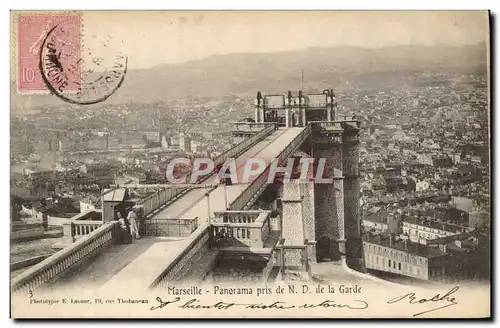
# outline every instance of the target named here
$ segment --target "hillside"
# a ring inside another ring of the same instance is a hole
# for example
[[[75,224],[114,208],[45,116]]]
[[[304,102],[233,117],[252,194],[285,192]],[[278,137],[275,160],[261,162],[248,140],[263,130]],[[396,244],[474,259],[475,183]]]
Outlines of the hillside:
[[[306,87],[311,88],[326,86],[337,87],[344,84],[346,80],[364,84],[367,88],[380,86],[381,81],[387,81],[409,72],[428,71],[441,71],[448,72],[486,70],[486,43],[480,43],[476,45],[459,47],[443,46],[397,46],[372,49],[342,46],[330,48],[309,48],[301,50],[265,54],[259,53],[232,54],[211,56],[200,60],[177,64],[162,64],[146,69],[128,71],[124,85],[106,103],[123,103],[127,102],[142,103],[153,101],[164,101],[174,97],[199,96],[219,97],[230,93],[242,95],[253,95],[258,89],[268,92],[296,90],[300,87],[301,69],[305,69]],[[64,103],[54,96],[24,96],[12,95],[13,110],[29,109],[33,107],[59,105]]]

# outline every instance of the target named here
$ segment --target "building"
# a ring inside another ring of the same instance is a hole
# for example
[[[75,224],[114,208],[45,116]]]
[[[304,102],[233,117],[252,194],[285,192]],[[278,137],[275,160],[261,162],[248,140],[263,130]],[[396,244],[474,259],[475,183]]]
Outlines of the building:
[[[162,149],[169,149],[169,142],[166,137],[165,134],[163,137],[162,135],[161,141],[161,145]]]
[[[365,234],[363,238],[363,245],[367,270],[381,271],[422,280],[437,281],[450,283],[458,281],[474,279],[485,275],[483,268],[488,266],[481,254],[482,249],[478,238],[473,236],[464,237],[446,241],[442,243],[428,244],[414,243],[405,236]]]
[[[405,219],[402,223],[402,230],[403,234],[409,237],[412,242],[421,243],[426,243],[426,241],[449,236],[457,235],[463,232],[470,230],[469,228],[448,223],[436,221],[422,217],[417,217],[413,216]]]
[[[183,133],[181,133],[179,139],[179,146],[181,150],[187,152],[191,152],[191,138]]]
[[[440,280],[444,277],[445,271],[445,261],[446,253],[438,247],[433,247],[412,242],[407,238],[390,235],[383,235],[365,234],[363,237],[363,245],[365,257],[365,261],[367,269],[388,272],[424,280]]]
[[[160,136],[160,132],[156,131],[147,131],[149,132],[145,132],[145,138],[147,142],[156,143],[160,143],[161,141]]]
[[[490,225],[491,216],[490,213],[484,210],[480,209],[475,209],[470,213],[469,214],[469,227],[472,228],[478,228],[488,226]]]
[[[381,233],[382,233],[386,232],[389,228],[387,221],[387,211],[380,211],[380,208],[376,208],[379,209],[374,213],[369,213],[363,218],[362,222],[362,226],[365,230],[366,231],[375,231]]]
[[[283,225],[282,237],[286,245],[297,245],[306,241],[315,242],[315,246],[308,246],[308,256],[315,257],[318,261],[329,260],[341,260],[344,256],[347,266],[358,271],[365,271],[361,238],[360,197],[360,178],[359,169],[361,121],[354,115],[344,115],[342,118],[338,117],[336,97],[333,90],[324,89],[320,94],[304,94],[301,90],[294,96],[290,90],[285,94],[274,94],[264,95],[259,91],[255,100],[255,123],[275,123],[269,127],[303,127],[310,131],[312,138],[303,151],[318,160],[327,159],[323,177],[333,178],[333,184],[310,183],[302,187],[298,184],[283,184],[281,203],[284,222],[298,222],[294,225]],[[300,213],[307,213],[300,221],[295,218]]]
[[[198,142],[192,142],[191,145],[191,151],[194,153],[198,153],[199,151],[199,146]]]
[[[464,197],[462,197],[452,196],[450,203],[458,209],[468,213],[472,211],[474,203],[472,199]]]
[[[430,183],[426,179],[420,180],[414,178],[415,184],[415,191],[424,191],[429,189],[430,187]]]

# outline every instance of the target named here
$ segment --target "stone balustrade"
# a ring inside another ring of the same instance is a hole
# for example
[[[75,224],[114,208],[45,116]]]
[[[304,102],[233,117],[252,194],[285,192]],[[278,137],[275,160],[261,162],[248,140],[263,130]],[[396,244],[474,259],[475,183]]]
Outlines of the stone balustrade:
[[[229,216],[228,213],[233,214],[232,219],[225,222],[211,222],[211,236],[214,244],[221,246],[226,246],[257,247],[262,248],[270,232],[270,226],[269,222],[270,218],[270,211],[248,211],[252,214],[242,214],[246,212],[236,212],[228,211],[223,214]],[[239,222],[234,218],[238,218],[245,217],[250,218],[253,214],[254,219],[249,220],[250,222]]]
[[[101,210],[91,210],[86,212],[79,214],[73,217],[67,222],[63,223],[63,233],[65,240],[65,244],[69,245],[77,239],[89,234],[98,229],[102,224],[102,220],[96,220],[96,218],[103,214]]]
[[[342,122],[338,121],[314,121],[309,123],[316,128],[320,128],[325,129],[329,131],[337,131],[341,132],[343,131]]]
[[[230,211],[216,212],[214,213],[215,217],[212,220],[213,223],[252,223],[256,221],[259,216],[263,211],[257,210],[250,210],[248,211]]]
[[[308,245],[310,245],[309,241],[306,239],[302,245],[285,245],[285,239],[281,239],[274,249],[273,254],[277,263],[279,263],[280,268],[281,278],[284,279],[289,278],[290,274],[294,275],[299,274],[302,278],[307,279],[311,279],[311,270],[309,262],[308,253]],[[290,267],[291,268],[295,269],[291,272],[289,272]]]
[[[236,122],[232,124],[235,126],[235,131],[240,131],[245,132],[249,131],[250,132],[256,131],[260,131],[270,126],[274,126],[276,124],[273,122],[259,122],[255,123],[249,122]]]
[[[63,249],[39,263],[12,279],[11,284],[12,293],[26,293],[30,290],[34,290],[44,284],[54,280],[63,274],[71,270],[73,266],[79,263],[98,252],[103,248],[111,244],[116,236],[117,224],[113,222],[102,225],[91,233],[84,236],[80,239],[69,246]]]
[[[102,221],[96,221],[92,220],[94,221],[75,221],[73,222],[74,230],[74,235],[73,233],[74,238],[80,238],[91,233],[96,230],[102,225]]]

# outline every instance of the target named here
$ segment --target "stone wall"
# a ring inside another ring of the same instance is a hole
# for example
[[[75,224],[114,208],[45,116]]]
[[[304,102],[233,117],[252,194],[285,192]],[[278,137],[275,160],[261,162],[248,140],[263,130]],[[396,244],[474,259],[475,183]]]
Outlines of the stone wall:
[[[220,254],[215,262],[215,264],[208,276],[209,276],[213,283],[226,282],[241,282],[254,283],[261,282],[267,279],[271,269],[272,269],[273,259],[267,256],[262,256],[250,254],[245,254],[238,255],[238,254],[227,253],[225,254]],[[241,260],[241,255],[244,257]]]
[[[342,180],[342,144],[336,140],[320,140],[314,144],[314,151],[315,163],[322,159],[326,159],[324,178],[335,178],[333,184],[315,184],[314,189],[316,233],[316,251],[320,257],[324,256],[333,260],[338,260],[343,252],[342,247],[339,248],[339,242],[342,243],[344,238],[344,208]],[[317,169],[317,164],[315,164],[315,172]]]

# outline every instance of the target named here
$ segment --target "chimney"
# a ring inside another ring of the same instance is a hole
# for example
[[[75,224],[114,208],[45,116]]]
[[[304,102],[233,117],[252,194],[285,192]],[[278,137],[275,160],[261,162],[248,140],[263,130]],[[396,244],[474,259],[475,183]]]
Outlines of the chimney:
[[[440,250],[444,252],[445,254],[447,249],[446,245],[447,244],[439,244],[439,246]]]

